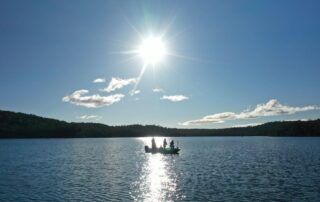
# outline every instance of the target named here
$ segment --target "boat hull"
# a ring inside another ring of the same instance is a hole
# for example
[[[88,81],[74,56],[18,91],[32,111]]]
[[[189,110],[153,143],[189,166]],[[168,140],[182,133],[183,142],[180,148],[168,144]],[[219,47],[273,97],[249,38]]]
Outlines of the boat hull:
[[[147,146],[145,146],[145,152],[147,153],[151,153],[155,154],[153,153],[169,154],[178,154],[180,150],[180,148],[156,148],[152,149],[154,148],[150,148]]]

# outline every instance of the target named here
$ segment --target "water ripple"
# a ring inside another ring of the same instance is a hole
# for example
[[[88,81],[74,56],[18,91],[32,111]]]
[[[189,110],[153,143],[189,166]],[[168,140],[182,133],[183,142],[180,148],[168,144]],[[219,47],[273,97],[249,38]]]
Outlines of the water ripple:
[[[229,137],[209,137],[207,138],[174,138],[180,142],[182,150],[180,155],[144,154],[143,146],[151,139],[120,139],[92,139],[0,140],[0,201],[164,201],[320,201],[320,138]]]

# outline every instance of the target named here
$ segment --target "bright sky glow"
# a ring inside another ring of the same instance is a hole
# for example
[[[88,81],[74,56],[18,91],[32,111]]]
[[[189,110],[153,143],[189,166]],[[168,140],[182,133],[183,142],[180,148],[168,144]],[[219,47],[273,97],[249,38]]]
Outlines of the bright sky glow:
[[[148,65],[149,64],[155,64],[162,61],[164,58],[167,52],[166,47],[164,43],[160,37],[155,37],[151,36],[145,39],[144,39],[140,47],[139,46],[138,52],[139,56],[143,59],[144,63]]]

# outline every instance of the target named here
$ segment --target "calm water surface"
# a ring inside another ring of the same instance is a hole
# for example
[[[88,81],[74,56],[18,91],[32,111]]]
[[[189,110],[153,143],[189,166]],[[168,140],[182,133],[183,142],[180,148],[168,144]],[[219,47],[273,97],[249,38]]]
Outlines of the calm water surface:
[[[290,138],[256,137],[190,137],[186,138],[175,138],[182,149],[180,155],[145,154],[143,146],[150,142],[150,138],[71,139],[60,139],[0,140],[0,201],[320,201],[320,138]]]

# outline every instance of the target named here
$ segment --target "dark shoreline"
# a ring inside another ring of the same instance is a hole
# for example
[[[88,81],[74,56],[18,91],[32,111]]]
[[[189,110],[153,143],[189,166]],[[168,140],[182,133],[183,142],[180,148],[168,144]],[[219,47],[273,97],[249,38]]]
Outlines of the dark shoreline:
[[[0,138],[0,142],[2,140],[41,140],[45,139],[48,140],[52,139],[52,140],[75,139],[101,139],[105,138],[109,139],[116,138],[140,138],[142,137],[137,137],[131,136],[133,137],[70,137],[63,137],[59,138],[51,137],[32,137],[18,138],[14,137],[4,138]],[[231,137],[229,138],[236,137],[268,137],[273,138],[271,137],[281,138],[285,138],[283,137],[290,138],[319,138],[320,136],[320,135],[318,136],[235,136],[237,135],[229,136],[225,136],[219,135],[221,136],[142,136],[145,137],[150,137],[148,138],[155,137],[187,137],[185,138],[190,137]]]
[[[12,139],[43,138],[115,138],[138,137],[152,137],[153,135],[157,136],[174,137],[204,137],[213,136],[217,137],[236,136],[247,136],[284,137],[320,137],[320,119],[305,121],[291,121],[271,122],[256,126],[252,126],[237,128],[209,129],[185,129],[169,128],[153,125],[138,125],[116,126],[112,126],[96,123],[70,123],[54,119],[45,118],[33,115],[0,110],[0,139]]]

